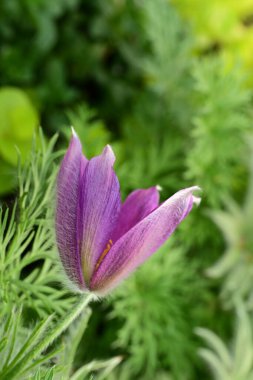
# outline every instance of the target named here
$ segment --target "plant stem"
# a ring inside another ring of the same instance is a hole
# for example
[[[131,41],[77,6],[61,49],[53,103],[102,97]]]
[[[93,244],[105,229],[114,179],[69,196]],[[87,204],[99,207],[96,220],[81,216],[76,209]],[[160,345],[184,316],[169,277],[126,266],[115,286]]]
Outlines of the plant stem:
[[[11,364],[6,368],[6,370],[1,376],[1,380],[12,380],[21,373],[25,372],[25,367],[28,363],[36,358],[53,343],[53,341],[59,337],[71,324],[81,313],[85,307],[89,304],[93,297],[93,295],[86,295],[82,296],[69,312],[59,321],[59,323],[52,327],[46,334],[31,351],[28,352],[13,368]]]

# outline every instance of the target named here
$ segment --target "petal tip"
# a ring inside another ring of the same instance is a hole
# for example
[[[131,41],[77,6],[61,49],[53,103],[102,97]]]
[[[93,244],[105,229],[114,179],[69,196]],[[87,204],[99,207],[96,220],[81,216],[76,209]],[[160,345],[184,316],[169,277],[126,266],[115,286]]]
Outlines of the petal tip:
[[[160,192],[164,189],[158,184],[155,186],[157,191]]]
[[[201,202],[201,197],[196,196],[193,194],[192,193],[193,204],[196,204],[194,205],[199,206]],[[196,192],[194,191],[200,192],[203,190],[198,186],[192,186],[194,187],[190,188],[191,192]]]
[[[193,195],[193,204],[197,205],[195,206],[199,206],[199,205],[201,202],[201,198],[199,197],[197,197]]]
[[[108,144],[104,147],[102,154],[111,161],[111,162],[112,167],[114,163],[116,158],[113,151],[112,147]]]
[[[78,138],[78,136],[73,126],[71,126],[72,136]]]
[[[114,154],[112,148],[109,144],[108,144],[104,147],[103,152],[109,154],[107,153]]]
[[[201,187],[200,187],[197,185],[190,187],[189,190],[194,191],[202,191]]]

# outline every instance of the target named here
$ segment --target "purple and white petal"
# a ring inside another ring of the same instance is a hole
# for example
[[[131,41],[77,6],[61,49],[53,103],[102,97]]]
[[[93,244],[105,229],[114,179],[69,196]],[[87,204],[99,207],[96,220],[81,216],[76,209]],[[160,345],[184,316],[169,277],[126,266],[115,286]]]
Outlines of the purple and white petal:
[[[179,224],[188,214],[191,210],[194,203],[199,203],[200,199],[192,194],[193,192],[200,189],[196,186],[181,190],[172,196],[159,207],[152,212],[138,223],[118,240],[111,248],[92,277],[90,285],[90,289],[99,295],[103,295],[116,286],[132,272],[160,247],[174,231]]]
[[[114,232],[113,230],[112,239],[113,244],[123,235],[136,224],[149,214],[151,212],[158,207],[159,203],[159,192],[157,187],[152,187],[148,189],[139,189],[132,192],[126,199],[121,208],[118,220]]]
[[[77,219],[78,197],[80,185],[80,175],[81,171],[84,171],[88,161],[82,154],[82,149],[81,144],[76,134],[74,132],[67,152],[65,155],[60,168],[57,181],[56,202],[56,240],[62,264],[69,279],[80,291],[86,288],[82,272],[80,253],[79,251],[77,233]]]
[[[109,241],[120,211],[121,204],[119,182],[113,168],[115,157],[110,146],[106,146],[101,155],[93,158],[89,161],[83,174],[81,181],[81,188],[78,205],[79,209],[78,217],[79,221],[78,229],[80,236],[81,247],[82,267],[85,280],[88,285],[99,258],[103,253]]]

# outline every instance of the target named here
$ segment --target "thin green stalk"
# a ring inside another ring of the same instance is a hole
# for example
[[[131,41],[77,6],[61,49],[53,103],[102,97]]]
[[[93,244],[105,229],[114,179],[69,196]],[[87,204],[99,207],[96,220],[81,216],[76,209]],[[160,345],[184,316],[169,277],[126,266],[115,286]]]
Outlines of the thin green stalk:
[[[29,362],[33,360],[37,357],[53,343],[71,324],[81,313],[85,307],[89,304],[93,297],[93,295],[86,295],[82,296],[69,312],[59,321],[59,323],[52,327],[43,338],[39,341],[37,345],[30,350],[25,357],[21,360],[13,367],[11,362],[7,368],[5,372],[1,374],[1,380],[11,380],[18,376]]]
[[[83,318],[80,318],[79,325],[77,329],[71,338],[71,344],[69,348],[68,346],[66,351],[65,349],[65,355],[64,362],[66,363],[65,368],[66,368],[65,372],[66,372],[64,379],[66,380],[70,379],[71,376],[70,376],[72,369],[73,364],[77,349],[83,336],[83,334],[87,326],[91,313],[88,309],[87,311],[84,315]]]

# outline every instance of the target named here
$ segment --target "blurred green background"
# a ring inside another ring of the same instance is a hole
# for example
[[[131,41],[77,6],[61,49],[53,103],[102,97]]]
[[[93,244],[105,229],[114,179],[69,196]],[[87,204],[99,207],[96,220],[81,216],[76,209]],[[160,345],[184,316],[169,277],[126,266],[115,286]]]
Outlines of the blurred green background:
[[[1,0],[0,5],[0,193],[3,203],[15,197],[17,182],[16,168],[19,156],[22,164],[29,155],[34,133],[41,126],[48,140],[55,132],[59,133],[58,147],[65,149],[70,135],[69,125],[73,125],[82,140],[85,154],[89,157],[100,153],[103,146],[109,142],[116,152],[117,160],[116,170],[120,180],[123,198],[134,188],[144,188],[158,184],[162,187],[162,201],[181,188],[198,184],[203,190],[201,206],[192,212],[166,246],[118,289],[108,300],[96,306],[79,353],[79,362],[121,354],[123,361],[108,379],[152,379],[191,380],[195,379],[248,380],[253,379],[253,346],[251,314],[253,307],[253,143],[252,135],[253,43],[253,0],[120,0],[98,1],[84,0]]]

